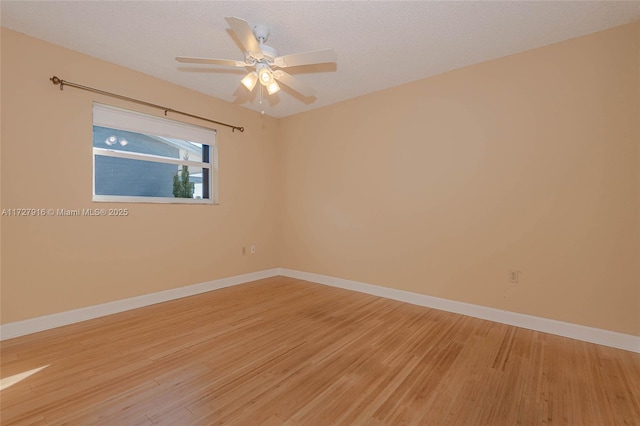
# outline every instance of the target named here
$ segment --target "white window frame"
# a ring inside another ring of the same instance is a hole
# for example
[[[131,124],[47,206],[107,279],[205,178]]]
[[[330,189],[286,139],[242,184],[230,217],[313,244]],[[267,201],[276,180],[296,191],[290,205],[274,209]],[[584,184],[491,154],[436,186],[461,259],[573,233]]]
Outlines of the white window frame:
[[[175,204],[219,204],[218,197],[218,149],[216,141],[216,130],[184,123],[160,117],[145,114],[94,102],[93,107],[93,126],[98,126],[177,139],[185,140],[209,146],[209,162],[190,161],[177,158],[171,158],[149,154],[115,150],[106,148],[93,147],[93,183],[92,187],[93,195],[92,200],[96,202],[170,203]],[[181,165],[193,166],[209,170],[209,198],[192,199],[184,198],[108,195],[100,195],[95,193],[96,176],[95,161],[97,155],[103,156]]]

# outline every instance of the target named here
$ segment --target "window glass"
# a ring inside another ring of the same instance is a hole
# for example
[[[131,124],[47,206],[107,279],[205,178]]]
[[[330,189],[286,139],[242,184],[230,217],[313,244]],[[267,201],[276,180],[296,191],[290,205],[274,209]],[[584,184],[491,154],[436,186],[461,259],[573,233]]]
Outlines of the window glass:
[[[183,203],[216,203],[217,153],[215,142],[215,131],[160,118],[94,103],[93,149],[94,155],[94,201],[166,202]]]

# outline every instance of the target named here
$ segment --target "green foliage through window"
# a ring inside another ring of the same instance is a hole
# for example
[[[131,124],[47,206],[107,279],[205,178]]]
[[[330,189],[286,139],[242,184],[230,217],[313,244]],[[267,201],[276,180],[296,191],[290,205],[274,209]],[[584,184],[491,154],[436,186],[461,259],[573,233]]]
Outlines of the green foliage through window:
[[[173,193],[174,197],[179,198],[193,198],[194,188],[194,183],[189,181],[189,173],[188,166],[183,165],[180,172],[176,173],[173,177]]]

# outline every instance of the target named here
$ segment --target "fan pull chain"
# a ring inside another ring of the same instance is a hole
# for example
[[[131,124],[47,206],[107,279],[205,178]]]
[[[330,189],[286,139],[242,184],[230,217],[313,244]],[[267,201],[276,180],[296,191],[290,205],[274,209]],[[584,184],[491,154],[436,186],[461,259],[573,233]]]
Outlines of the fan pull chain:
[[[259,98],[259,102],[261,110],[261,115],[264,115],[265,113],[265,112],[263,108],[263,87],[261,83],[260,85]]]

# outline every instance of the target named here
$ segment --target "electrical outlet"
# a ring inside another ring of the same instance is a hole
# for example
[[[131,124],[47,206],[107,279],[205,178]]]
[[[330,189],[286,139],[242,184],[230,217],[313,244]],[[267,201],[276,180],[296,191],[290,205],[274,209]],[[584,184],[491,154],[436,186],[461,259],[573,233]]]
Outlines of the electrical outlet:
[[[512,269],[509,270],[508,281],[512,283],[517,283],[519,282],[519,278],[520,272],[519,270],[510,270]]]
[[[251,245],[250,250],[251,254],[255,254],[256,252],[256,247],[255,245]]]
[[[242,249],[242,255],[246,255],[246,247],[243,246]]]

